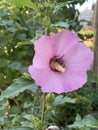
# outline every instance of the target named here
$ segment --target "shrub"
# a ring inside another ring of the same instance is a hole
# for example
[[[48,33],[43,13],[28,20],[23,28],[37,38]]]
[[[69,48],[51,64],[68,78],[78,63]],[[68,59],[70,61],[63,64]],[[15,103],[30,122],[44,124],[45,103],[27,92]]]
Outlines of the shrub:
[[[79,32],[87,39],[92,38],[94,35],[94,30],[92,29],[86,29]]]
[[[77,96],[76,101],[76,103],[74,104],[66,103],[63,105],[59,106],[56,108],[56,112],[54,118],[54,122],[60,126],[64,126],[68,124],[73,123],[73,121],[74,121],[77,114],[78,114],[82,115],[80,116],[83,117],[90,112],[91,108],[91,104],[90,100],[85,97]]]

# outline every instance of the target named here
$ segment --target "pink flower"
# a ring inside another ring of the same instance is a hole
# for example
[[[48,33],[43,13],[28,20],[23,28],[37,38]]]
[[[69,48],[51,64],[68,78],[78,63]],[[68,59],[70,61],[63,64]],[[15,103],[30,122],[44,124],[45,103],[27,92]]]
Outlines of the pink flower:
[[[87,79],[87,70],[91,69],[90,68],[90,64],[92,63],[93,59],[93,52],[89,51],[91,50],[83,44],[78,41],[79,39],[77,35],[75,34],[74,34],[68,30],[64,30],[56,34],[52,33],[51,32],[50,36],[43,36],[38,40],[36,41],[34,45],[35,47],[35,54],[32,65],[29,66],[28,71],[32,77],[36,82],[37,85],[41,86],[42,91],[45,92],[53,92],[57,93],[70,92],[76,90],[80,88],[86,83]]]

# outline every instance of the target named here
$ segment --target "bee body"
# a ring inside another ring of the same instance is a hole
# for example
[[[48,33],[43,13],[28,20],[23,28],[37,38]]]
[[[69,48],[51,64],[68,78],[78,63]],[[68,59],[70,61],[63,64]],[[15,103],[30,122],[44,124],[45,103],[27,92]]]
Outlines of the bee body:
[[[62,61],[62,57],[53,57],[50,61],[50,68],[55,71],[60,72],[64,72],[65,70],[65,65],[63,59]]]

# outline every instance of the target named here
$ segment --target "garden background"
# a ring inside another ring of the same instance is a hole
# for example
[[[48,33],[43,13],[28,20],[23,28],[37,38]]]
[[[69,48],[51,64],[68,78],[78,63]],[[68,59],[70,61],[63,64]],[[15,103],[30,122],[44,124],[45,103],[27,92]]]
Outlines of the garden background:
[[[86,41],[86,43],[89,47],[89,43],[87,41],[91,41],[94,36],[95,28],[83,30],[83,26],[81,25],[81,21],[78,20],[79,15],[79,11],[75,8],[77,4],[81,5],[87,0],[25,0],[1,0],[0,3],[0,94],[1,92],[0,101],[0,130],[45,130],[48,126],[55,125],[59,126],[61,130],[89,130],[98,128],[98,79],[95,72],[95,75],[92,70],[88,71],[88,80],[86,84],[80,89],[76,91],[70,93],[60,94],[60,95],[53,93],[48,93],[46,96],[46,102],[44,108],[44,114],[42,120],[42,99],[43,99],[41,90],[40,89],[31,78],[27,70],[28,66],[32,63],[32,58],[34,55],[34,46],[33,44],[35,40],[39,38],[44,34],[48,35],[52,32],[57,32],[63,29],[68,29],[77,33],[81,41]],[[90,43],[90,47],[93,51],[93,44]]]

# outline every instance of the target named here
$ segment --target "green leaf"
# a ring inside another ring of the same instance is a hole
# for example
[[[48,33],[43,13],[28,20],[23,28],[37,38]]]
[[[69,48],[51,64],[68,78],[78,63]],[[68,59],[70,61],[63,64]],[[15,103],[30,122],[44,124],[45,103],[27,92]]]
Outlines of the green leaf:
[[[78,114],[77,113],[76,120],[76,121],[80,121],[81,119],[80,115]]]
[[[84,36],[80,33],[78,33],[79,38],[82,40],[84,40]]]
[[[64,97],[61,95],[60,95],[56,97],[53,103],[53,106],[56,106],[61,105],[65,103],[75,103],[76,100],[66,96]]]
[[[82,129],[86,128],[86,130],[88,130],[88,128],[98,128],[97,123],[98,125],[98,122],[93,116],[89,114],[90,115],[86,115],[83,119],[77,120],[71,125],[68,125],[68,128],[73,128],[82,130]]]
[[[6,31],[13,33],[17,30],[16,29],[15,27],[10,27],[6,29],[8,30]]]
[[[31,76],[30,75],[30,74],[25,72],[22,77],[23,78],[30,80],[32,80]]]
[[[87,83],[89,84],[94,83],[98,84],[98,78],[91,70],[89,71],[88,71],[87,75],[88,73],[88,82]]]
[[[33,3],[32,4],[31,0],[8,0],[9,3],[10,1],[10,3],[15,5],[21,7],[25,6],[33,9],[38,11],[39,10],[37,6]]]
[[[6,110],[8,108],[9,104],[7,101],[8,100],[4,100],[0,101],[0,113],[2,113],[2,111]]]
[[[19,72],[23,74],[27,69],[28,68],[24,66],[20,63],[22,62],[15,61],[8,65],[8,67],[12,70],[16,70],[21,71]]]
[[[59,27],[63,27],[68,28],[69,26],[69,24],[65,22],[58,22],[54,24],[52,24],[52,26]]]
[[[55,15],[55,13],[59,13],[57,12],[62,9],[62,6],[63,8],[66,4],[66,2],[59,2],[54,8],[53,14],[54,13]]]
[[[15,79],[13,83],[4,91],[2,93],[0,97],[0,100],[3,100],[5,98],[10,98],[10,99],[14,98],[14,97],[19,95],[19,93],[26,91],[24,90],[29,90],[33,92],[35,92],[39,89],[38,88],[33,82],[33,80],[26,79],[22,78],[19,78]]]
[[[28,114],[24,112],[22,116],[23,116],[23,118],[29,121],[31,121],[31,119],[32,115],[30,114]]]
[[[14,128],[12,129],[14,130],[34,130],[32,128],[26,127],[16,127],[18,128]],[[13,130],[11,129],[9,129],[9,130]]]
[[[18,42],[16,46],[17,47],[23,46],[26,45],[32,45],[33,43],[29,41],[24,41],[22,42]]]

